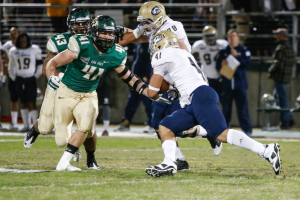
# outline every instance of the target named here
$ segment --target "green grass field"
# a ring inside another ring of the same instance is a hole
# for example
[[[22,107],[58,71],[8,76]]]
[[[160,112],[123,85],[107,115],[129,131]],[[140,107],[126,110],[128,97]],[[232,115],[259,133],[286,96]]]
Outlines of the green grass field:
[[[71,164],[82,169],[82,172],[54,172],[32,173],[6,173],[0,172],[0,199],[6,200],[21,199],[120,199],[163,199],[167,200],[180,199],[286,199],[300,199],[300,181],[299,148],[300,142],[278,142],[281,146],[281,157],[283,165],[282,173],[278,176],[274,174],[271,164],[259,157],[255,153],[227,144],[223,145],[222,153],[218,157],[214,156],[207,140],[201,139],[179,139],[180,146],[191,167],[191,171],[179,172],[174,176],[167,176],[156,178],[148,176],[144,170],[147,166],[160,164],[164,158],[159,139],[98,138],[96,157],[100,171],[86,169],[85,161],[86,157],[83,149],[83,156],[79,163],[70,162]],[[64,150],[57,147],[53,137],[40,137],[30,149],[23,148],[23,137],[0,137],[0,168],[30,170],[54,170]],[[265,141],[262,143],[270,143],[276,141]]]

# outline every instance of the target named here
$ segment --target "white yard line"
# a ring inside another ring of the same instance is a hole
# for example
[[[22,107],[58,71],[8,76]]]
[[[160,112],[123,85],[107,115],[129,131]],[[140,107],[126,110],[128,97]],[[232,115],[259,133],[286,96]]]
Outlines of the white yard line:
[[[155,180],[156,183],[171,183],[178,182],[182,183],[187,182],[195,182],[199,180],[160,180],[153,178],[154,179],[149,178],[151,179],[145,179],[141,181],[134,181],[136,180],[130,181],[122,181],[117,183],[120,184],[137,184],[151,182],[149,181]],[[47,185],[35,185],[31,186],[23,186],[9,187],[5,187],[5,186],[0,188],[2,190],[13,190],[28,189],[46,187],[50,187]],[[109,182],[95,182],[93,183],[84,183],[68,184],[63,186],[90,186],[105,185],[111,183]],[[51,185],[52,187],[54,186],[52,185]]]
[[[0,142],[18,142],[22,141],[23,143],[24,140],[8,139],[0,139]]]

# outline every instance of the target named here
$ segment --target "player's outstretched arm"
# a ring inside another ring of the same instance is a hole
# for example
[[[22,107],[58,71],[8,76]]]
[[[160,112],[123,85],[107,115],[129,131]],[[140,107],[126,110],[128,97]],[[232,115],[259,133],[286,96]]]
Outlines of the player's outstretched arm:
[[[142,95],[146,96],[155,101],[162,102],[170,104],[172,103],[167,99],[160,97],[158,94],[159,88],[158,91],[152,90],[154,89],[150,90],[148,87],[138,76],[134,74],[124,65],[123,65],[116,68],[115,69],[115,70],[120,78],[122,79],[125,84],[133,90],[137,91],[140,94],[144,94]],[[160,84],[161,86],[162,82],[163,78],[162,77]],[[154,84],[155,86],[157,85],[155,84]]]
[[[45,59],[44,59],[42,71],[42,74],[46,76],[46,66],[49,61],[58,54],[50,51],[49,51]]]
[[[144,33],[144,27],[137,27],[136,29],[132,31],[133,30],[127,29],[128,33],[127,31],[123,36],[119,38],[118,44],[122,46],[128,45],[130,43],[138,44],[141,43],[147,43],[148,41],[148,37],[142,34]]]
[[[127,66],[123,65],[119,66],[120,67],[115,68],[115,70],[117,73],[118,77],[122,79],[125,84],[133,90],[137,91],[140,94],[142,94],[146,96],[148,95],[143,91],[149,87],[136,75],[129,70]]]
[[[64,51],[58,54],[49,61],[46,66],[46,74],[47,78],[48,78],[55,75],[55,70],[56,68],[67,64],[71,62],[76,59],[77,59],[77,54],[76,54],[72,51],[67,49],[67,50]]]

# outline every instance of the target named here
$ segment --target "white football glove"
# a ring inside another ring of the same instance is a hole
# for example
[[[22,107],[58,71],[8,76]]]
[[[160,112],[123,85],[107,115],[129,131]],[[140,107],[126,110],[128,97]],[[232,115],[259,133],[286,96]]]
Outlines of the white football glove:
[[[134,35],[137,40],[142,34],[143,36],[143,34],[145,30],[143,26],[138,26],[137,28],[132,31],[132,32]]]
[[[58,88],[59,88],[59,84],[60,80],[58,76],[55,76],[53,75],[49,77],[48,81],[48,85],[50,89],[54,91]]]
[[[166,103],[170,105],[171,103],[172,105],[172,102],[165,98],[161,97],[161,94],[158,99],[154,100],[155,99],[150,99],[157,102],[159,102]]]
[[[168,95],[168,98],[172,100],[173,101],[179,100],[180,96],[180,94],[178,90],[176,89],[178,88],[171,88],[167,91]]]

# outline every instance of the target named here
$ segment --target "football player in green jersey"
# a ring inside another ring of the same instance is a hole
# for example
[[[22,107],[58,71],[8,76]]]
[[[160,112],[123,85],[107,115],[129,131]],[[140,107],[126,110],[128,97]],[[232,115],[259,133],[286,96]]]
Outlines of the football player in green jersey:
[[[89,11],[81,8],[74,8],[70,13],[67,19],[68,32],[55,34],[49,40],[47,44],[47,49],[50,51],[44,61],[43,74],[45,74],[45,67],[49,60],[59,53],[67,49],[68,47],[69,39],[72,35],[81,34],[86,34],[90,33],[91,25],[92,20]],[[45,93],[45,96],[40,113],[40,118],[36,121],[34,126],[31,129],[26,135],[24,141],[24,148],[30,148],[40,133],[44,134],[48,134],[52,131],[54,127],[52,115],[53,115],[54,103],[55,90],[48,86]],[[87,167],[91,169],[99,169],[96,160],[95,162],[94,154],[96,146],[97,137],[95,133],[94,136],[85,140],[84,144],[87,154]],[[68,126],[67,132],[63,135],[55,134],[55,139],[58,146],[62,147],[66,146],[67,142],[71,135],[71,128],[73,123],[73,119]],[[67,66],[62,66],[56,69],[55,74],[61,78],[63,76]],[[81,154],[80,149],[75,155],[73,159],[77,162],[79,161]],[[54,82],[55,85],[55,79]]]
[[[125,66],[126,58],[126,52],[120,45],[116,44],[116,37],[115,33],[116,27],[114,20],[110,17],[105,15],[99,15],[92,22],[92,32],[91,36],[87,35],[75,35],[71,37],[68,45],[68,49],[62,52],[48,62],[46,68],[46,74],[49,79],[48,84],[54,88],[58,88],[56,91],[54,111],[55,119],[54,124],[57,133],[62,134],[67,131],[67,126],[74,117],[77,122],[77,129],[71,137],[68,142],[67,148],[64,153],[56,168],[57,171],[80,171],[82,170],[69,164],[74,154],[83,143],[85,139],[93,136],[93,123],[97,117],[98,111],[96,89],[102,75],[113,69],[117,72],[119,77],[130,87],[140,93],[146,95],[145,91],[148,86],[136,76]],[[55,68],[68,64],[65,74],[61,81],[54,84],[52,81],[55,76]]]

